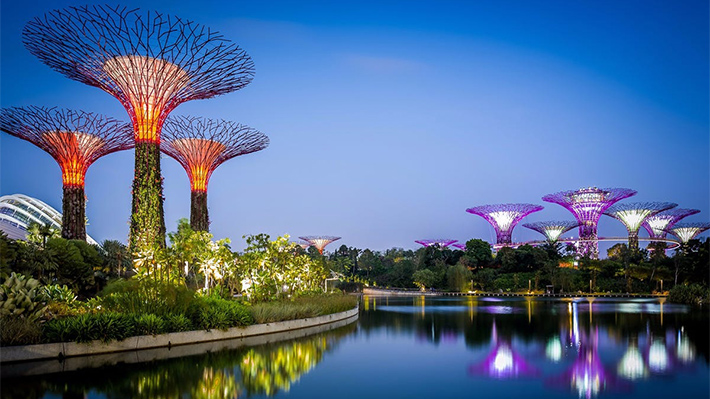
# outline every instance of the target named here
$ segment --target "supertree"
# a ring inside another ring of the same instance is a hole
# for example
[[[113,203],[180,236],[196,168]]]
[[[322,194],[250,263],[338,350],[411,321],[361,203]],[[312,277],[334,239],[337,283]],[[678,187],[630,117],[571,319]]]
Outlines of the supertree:
[[[165,229],[160,161],[160,142],[162,125],[169,113],[180,104],[188,100],[203,99],[241,89],[251,81],[254,73],[253,62],[244,51],[217,32],[193,22],[155,12],[144,12],[119,6],[81,6],[52,11],[27,23],[23,32],[25,46],[43,62],[71,79],[102,89],[117,98],[126,109],[132,121],[135,144],[135,175],[133,183],[132,214],[130,224],[130,246],[134,253],[165,244]]]
[[[207,202],[207,188],[211,174],[222,163],[232,158],[262,150],[268,146],[269,140],[266,135],[256,130],[234,122],[179,116],[166,119],[163,129],[163,137],[161,144],[162,151],[176,160],[186,169],[191,185],[191,200],[190,225],[194,231],[209,231],[209,222]]]
[[[88,112],[30,106],[25,108],[15,107],[5,108],[0,111],[0,130],[14,136],[30,142],[50,154],[58,163],[62,172],[63,191],[62,210],[62,237],[69,239],[77,239],[86,240],[85,191],[84,192],[85,177],[88,167],[99,158],[110,153],[131,148],[133,145],[131,124]]]
[[[689,222],[685,223],[677,223],[672,227],[667,229],[666,231],[674,235],[680,240],[682,244],[687,244],[691,240],[698,236],[701,233],[709,229],[710,229],[710,223],[706,222]]]
[[[598,259],[598,243],[597,230],[598,222],[602,214],[611,206],[615,203],[625,198],[631,197],[637,193],[635,190],[620,188],[606,188],[602,189],[595,187],[589,187],[576,190],[564,191],[544,196],[542,200],[548,202],[557,203],[572,212],[579,224],[579,234],[580,238],[578,249],[580,255],[589,257],[594,259]]]
[[[574,228],[579,226],[579,222],[573,221],[540,221],[542,222],[526,223],[523,226],[543,234],[548,242],[552,243],[557,242],[561,235],[569,231]]]
[[[544,208],[539,205],[520,203],[522,204],[504,204],[484,205],[466,209],[466,212],[481,216],[493,226],[496,232],[497,241],[496,244],[507,245],[512,243],[512,231],[518,222],[531,213],[539,211]]]
[[[432,246],[435,247],[444,248],[449,246],[457,242],[457,240],[443,239],[426,239],[424,240],[415,240],[415,242],[424,246],[424,247],[428,247]]]
[[[666,202],[637,202],[633,203],[624,203],[616,204],[608,208],[603,214],[613,217],[623,223],[627,229],[628,233],[628,244],[630,249],[638,249],[638,233],[642,223],[646,218],[657,213],[676,207],[678,204]]]
[[[651,238],[665,238],[667,235],[667,230],[673,227],[679,221],[688,216],[699,213],[701,210],[694,209],[672,208],[647,217],[643,222],[642,225],[646,230]]]
[[[329,244],[340,239],[342,237],[326,236],[304,236],[298,238],[307,242],[311,245],[317,248],[320,254],[323,254],[324,248]]]
[[[462,251],[465,251],[466,249],[466,244],[464,243],[455,243],[450,246],[452,246]]]

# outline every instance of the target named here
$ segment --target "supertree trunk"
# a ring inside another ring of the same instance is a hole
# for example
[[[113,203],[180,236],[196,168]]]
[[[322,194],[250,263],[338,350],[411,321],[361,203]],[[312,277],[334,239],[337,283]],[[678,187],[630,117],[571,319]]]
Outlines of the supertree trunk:
[[[638,251],[639,249],[639,242],[638,231],[634,232],[629,232],[628,237],[628,242],[629,248],[633,251]]]
[[[86,240],[85,196],[84,186],[65,186],[63,187],[62,216],[62,229],[61,236],[66,239]]]
[[[133,184],[132,209],[130,232],[130,243],[131,251],[135,252],[146,248],[165,247],[165,226],[163,210],[163,193],[160,160],[160,144],[153,142],[137,142],[135,146],[135,172]]]
[[[195,231],[202,231],[209,232],[209,220],[207,202],[207,191],[191,191],[191,203],[190,222],[191,228]]]

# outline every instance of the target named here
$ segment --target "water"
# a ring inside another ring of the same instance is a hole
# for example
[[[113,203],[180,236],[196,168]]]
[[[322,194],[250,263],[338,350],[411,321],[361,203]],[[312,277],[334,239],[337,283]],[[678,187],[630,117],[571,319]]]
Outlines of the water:
[[[542,300],[477,298],[363,297],[360,321],[331,331],[276,343],[232,349],[173,359],[19,378],[8,378],[6,368],[2,380],[2,396],[10,398],[242,398],[250,397],[337,398],[492,398],[525,397],[563,398],[674,398],[680,393],[687,398],[710,398],[710,380],[708,364],[710,330],[708,313],[656,300],[626,300],[621,302],[602,299]]]

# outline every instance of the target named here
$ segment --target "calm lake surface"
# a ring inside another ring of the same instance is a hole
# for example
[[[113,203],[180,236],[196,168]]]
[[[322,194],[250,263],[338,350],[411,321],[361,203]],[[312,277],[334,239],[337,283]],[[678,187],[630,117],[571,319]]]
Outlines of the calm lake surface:
[[[364,296],[359,321],[335,330],[295,340],[181,358],[30,377],[2,379],[2,397],[15,398],[247,398],[251,397],[334,398],[504,398],[522,397],[567,398],[710,398],[710,379],[708,365],[710,330],[708,313],[654,299],[617,301],[581,298],[567,300],[474,298],[376,297]]]

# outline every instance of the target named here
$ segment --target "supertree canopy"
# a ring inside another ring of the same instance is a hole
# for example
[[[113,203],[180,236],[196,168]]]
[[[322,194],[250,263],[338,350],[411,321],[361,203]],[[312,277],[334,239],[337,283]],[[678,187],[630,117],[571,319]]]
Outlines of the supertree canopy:
[[[426,239],[424,240],[415,240],[415,242],[424,246],[424,247],[428,247],[432,246],[435,247],[444,248],[449,246],[457,242],[457,240],[443,239]]]
[[[604,214],[612,217],[622,222],[628,230],[628,244],[630,249],[638,249],[638,232],[643,222],[647,217],[668,209],[674,208],[678,204],[665,202],[638,202],[634,203],[624,203],[616,204],[608,208]]]
[[[163,138],[161,142],[161,150],[176,160],[186,169],[191,185],[191,202],[190,223],[193,230],[198,231],[209,231],[209,221],[207,203],[207,188],[211,174],[222,163],[232,158],[262,150],[268,146],[269,140],[266,135],[256,130],[234,122],[177,116],[168,118],[163,128]]]
[[[548,242],[556,242],[561,236],[563,234],[574,228],[579,226],[579,222],[571,221],[540,221],[542,222],[526,223],[523,226],[543,234]]]
[[[484,205],[467,209],[466,212],[478,215],[482,217],[490,223],[495,228],[497,239],[497,244],[512,244],[512,231],[518,222],[531,213],[539,211],[543,209],[541,205],[527,204],[523,203],[521,204],[504,204]]]
[[[451,245],[452,246],[462,251],[465,251],[466,249],[466,244],[464,243],[458,243],[458,242]]]
[[[649,216],[643,221],[642,226],[648,231],[650,238],[665,238],[667,234],[667,230],[674,226],[679,221],[688,216],[699,213],[701,210],[694,209],[672,208]]]
[[[565,191],[547,195],[543,197],[543,201],[556,203],[564,207],[570,211],[580,223],[579,228],[580,241],[578,248],[580,255],[589,257],[594,259],[598,258],[598,243],[597,230],[598,222],[602,214],[611,206],[618,201],[635,195],[637,191],[623,188],[606,188],[602,189],[594,187],[590,187],[577,190]]]
[[[133,145],[131,124],[87,112],[30,106],[25,108],[13,107],[0,110],[0,130],[32,143],[48,153],[56,160],[62,170],[63,192],[62,237],[69,239],[77,239],[86,240],[85,196],[84,188],[85,178],[88,167],[99,158],[110,153],[131,148]]]
[[[684,244],[693,239],[698,235],[706,230],[710,229],[710,223],[706,222],[690,222],[686,223],[677,223],[666,231],[677,237]]]
[[[342,237],[326,236],[304,236],[299,238],[309,243],[313,246],[317,248],[320,254],[322,254],[325,247],[329,244],[340,239]]]
[[[124,106],[132,120],[135,143],[135,168],[130,235],[130,245],[134,253],[152,247],[165,245],[165,230],[160,162],[160,141],[163,122],[172,110],[185,101],[208,98],[243,88],[251,81],[254,73],[253,62],[244,51],[217,32],[189,21],[155,12],[145,12],[120,6],[112,7],[99,5],[74,7],[52,11],[29,22],[23,32],[25,46],[42,61],[67,77],[102,89],[117,98]]]

